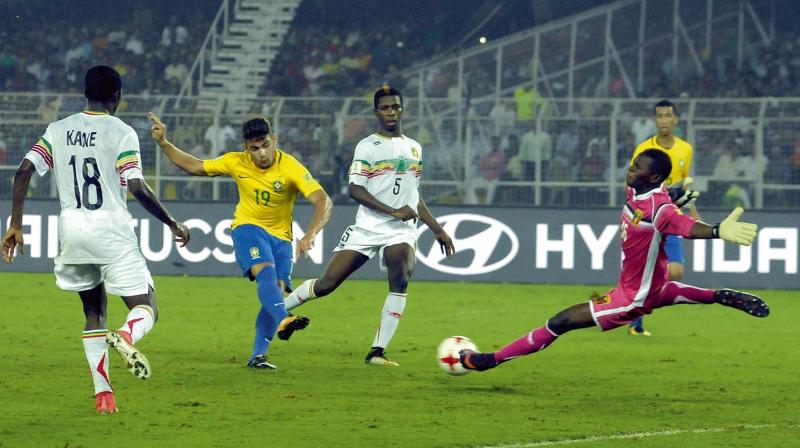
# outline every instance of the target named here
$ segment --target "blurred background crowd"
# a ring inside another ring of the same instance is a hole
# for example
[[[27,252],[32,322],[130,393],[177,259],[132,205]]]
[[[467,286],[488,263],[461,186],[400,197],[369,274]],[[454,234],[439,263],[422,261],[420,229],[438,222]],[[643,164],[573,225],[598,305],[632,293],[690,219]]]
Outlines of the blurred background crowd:
[[[634,145],[656,132],[647,112],[621,113],[615,141],[611,141],[606,125],[585,118],[609,113],[588,103],[565,113],[546,97],[566,97],[564,83],[552,83],[552,92],[541,92],[525,84],[505,92],[494,101],[468,101],[492,93],[494,80],[474,69],[465,91],[453,91],[452,73],[433,70],[421,79],[402,76],[422,64],[444,59],[477,44],[480,36],[490,43],[543,22],[559,19],[608,2],[597,0],[566,3],[548,18],[529,1],[484,2],[477,0],[430,2],[423,13],[401,1],[390,5],[354,0],[302,0],[271,69],[258,90],[263,104],[247,112],[274,114],[276,97],[336,98],[356,97],[366,104],[373,90],[388,80],[410,96],[422,88],[429,98],[465,99],[464,114],[483,118],[489,131],[473,142],[466,158],[452,146],[465,131],[447,122],[415,126],[415,136],[430,153],[425,179],[433,180],[475,179],[461,193],[463,202],[511,202],[527,199],[502,182],[538,180],[600,182],[622,177]],[[125,94],[151,96],[179,94],[221,2],[209,0],[173,4],[146,0],[147,8],[121,7],[118,3],[76,0],[32,29],[30,25],[49,5],[39,1],[10,0],[0,28],[0,93],[40,92],[39,118],[49,122],[78,106],[64,103],[63,93],[80,93],[86,67],[100,63],[111,64],[122,74]],[[800,25],[777,15],[772,23],[775,36],[770,43],[738,47],[733,30],[721,29],[695,56],[705,69],[701,75],[672,65],[668,48],[651,47],[648,51],[666,55],[649,65],[636,96],[684,101],[696,98],[800,97]],[[738,132],[707,132],[694,135],[696,174],[718,180],[740,180],[800,184],[800,137],[792,125],[773,125],[760,138],[751,119],[741,118]],[[315,116],[281,120],[280,143],[328,180],[333,191],[342,191],[353,145],[375,126],[369,118],[342,116],[337,106],[327,110],[317,102],[306,112]],[[220,122],[196,120],[177,142],[202,158],[239,147],[238,119],[224,119]],[[613,74],[606,82],[590,76],[575,86],[574,98],[620,98],[628,96],[621,75]],[[13,165],[23,154],[32,136],[0,121],[0,165]],[[502,69],[502,85],[518,85],[531,76],[531,60]],[[571,36],[557,33],[549,50],[559,59]],[[576,202],[555,188],[548,195],[550,203]],[[584,117],[578,121],[552,119],[531,126],[537,117]],[[133,123],[146,138],[147,122],[138,117]],[[765,153],[754,157],[752,148],[759,137]],[[184,198],[201,195],[195,184],[185,191]],[[616,152],[616,166],[610,166],[609,149]],[[687,137],[685,127],[679,124],[675,135]],[[167,165],[161,168],[164,174],[178,174]],[[589,42],[594,36],[580,35],[577,39]]]

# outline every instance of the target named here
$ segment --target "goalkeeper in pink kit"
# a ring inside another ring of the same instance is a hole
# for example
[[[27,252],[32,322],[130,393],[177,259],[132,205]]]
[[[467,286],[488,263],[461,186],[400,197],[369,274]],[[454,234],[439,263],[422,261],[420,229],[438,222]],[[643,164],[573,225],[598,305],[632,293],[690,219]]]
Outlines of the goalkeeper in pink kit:
[[[626,325],[642,315],[649,314],[657,308],[679,304],[719,304],[738,309],[756,317],[765,317],[770,313],[767,304],[754,295],[729,289],[714,290],[700,288],[668,280],[667,257],[663,246],[666,235],[677,235],[691,239],[705,239],[718,238],[740,245],[750,245],[757,235],[757,225],[737,221],[744,210],[737,208],[718,225],[710,226],[682,213],[676,204],[690,196],[691,192],[678,194],[674,205],[668,191],[662,184],[671,171],[671,161],[666,153],[657,149],[648,149],[640,154],[629,168],[626,179],[627,200],[622,212],[620,226],[620,237],[623,254],[623,262],[618,285],[604,296],[594,295],[589,302],[580,303],[560,312],[548,320],[545,325],[534,330],[493,353],[481,353],[463,349],[460,354],[460,362],[466,369],[484,371],[515,358],[537,352],[548,347],[560,336],[572,330],[596,326],[605,331]]]

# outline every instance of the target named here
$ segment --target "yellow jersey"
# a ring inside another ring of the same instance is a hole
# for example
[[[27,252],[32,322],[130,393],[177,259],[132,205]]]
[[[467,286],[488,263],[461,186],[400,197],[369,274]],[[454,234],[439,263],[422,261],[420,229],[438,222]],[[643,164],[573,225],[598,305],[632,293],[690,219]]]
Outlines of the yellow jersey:
[[[237,184],[239,200],[234,213],[232,228],[245,224],[252,224],[261,227],[275,237],[290,241],[292,240],[292,212],[298,191],[307,197],[312,193],[322,188],[305,167],[292,156],[278,149],[275,162],[271,167],[264,169],[259,168],[254,164],[250,155],[243,151],[229,152],[215,159],[204,161],[203,168],[209,176],[230,175]]]
[[[672,168],[670,175],[666,180],[666,184],[670,185],[683,179],[689,176],[690,169],[693,155],[693,148],[688,142],[678,137],[674,137],[674,145],[670,148],[665,148],[658,143],[656,136],[654,136],[637,145],[631,159],[631,163],[644,150],[653,148],[662,150],[667,153],[670,157]]]

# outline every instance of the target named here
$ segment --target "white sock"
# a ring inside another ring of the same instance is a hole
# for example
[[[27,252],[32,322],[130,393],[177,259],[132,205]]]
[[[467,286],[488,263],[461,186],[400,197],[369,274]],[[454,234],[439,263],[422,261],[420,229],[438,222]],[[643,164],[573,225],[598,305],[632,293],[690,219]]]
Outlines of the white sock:
[[[306,302],[317,298],[314,292],[313,286],[317,279],[310,279],[305,281],[284,299],[286,310],[289,311],[301,305]]]
[[[407,294],[395,293],[390,292],[387,296],[382,311],[380,325],[372,345],[374,347],[386,348],[393,336],[399,324],[399,320],[402,315],[406,302],[406,298]]]
[[[109,377],[108,346],[106,339],[107,329],[83,331],[82,340],[85,353],[90,369],[94,385],[95,395],[101,392],[113,392]]]
[[[119,330],[128,332],[131,335],[133,344],[135,344],[151,331],[154,325],[154,314],[152,308],[146,305],[138,305],[129,311],[125,322]]]

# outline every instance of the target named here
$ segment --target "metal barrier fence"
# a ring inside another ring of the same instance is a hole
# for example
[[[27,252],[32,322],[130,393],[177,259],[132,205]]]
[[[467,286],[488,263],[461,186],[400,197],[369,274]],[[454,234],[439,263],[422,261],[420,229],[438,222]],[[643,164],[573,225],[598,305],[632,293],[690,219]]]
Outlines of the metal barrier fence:
[[[620,0],[563,19],[547,23],[477,47],[441,61],[427,61],[422,68],[403,71],[407,89],[419,97],[448,98],[468,96],[478,98],[516,94],[520,86],[525,85],[537,96],[563,98],[586,97],[639,97],[663,78],[679,82],[689,76],[702,75],[728,59],[740,70],[748,57],[775,39],[775,20],[780,8],[775,1],[742,0]]]
[[[652,107],[658,99],[548,99],[532,104],[533,118],[518,120],[514,110],[527,105],[511,99],[489,99],[468,101],[406,97],[404,131],[423,145],[423,194],[430,203],[569,207],[618,205],[623,197],[623,174],[635,144],[656,132],[652,122]],[[767,209],[800,209],[800,139],[795,131],[800,125],[800,98],[722,99],[676,100],[681,117],[677,132],[696,147],[692,171],[703,194],[699,208],[729,207],[734,204]],[[117,115],[136,129],[140,139],[145,173],[160,197],[168,200],[235,201],[236,189],[227,178],[191,178],[176,170],[150,140],[147,111],[157,111],[168,125],[168,137],[180,147],[203,159],[241,148],[240,124],[245,115],[230,115],[202,110],[196,98],[183,98],[178,109],[172,96],[127,96]],[[335,198],[344,199],[342,189],[346,184],[346,172],[356,142],[377,129],[370,98],[250,98],[248,115],[269,115],[279,138],[279,146],[302,160]],[[0,198],[9,198],[14,169],[30,146],[40,137],[48,123],[83,109],[84,101],[81,95],[25,94],[1,93],[0,98]],[[55,197],[49,176],[34,181],[32,197]]]

